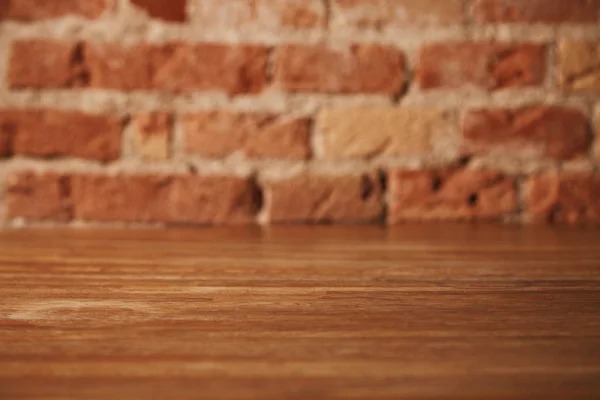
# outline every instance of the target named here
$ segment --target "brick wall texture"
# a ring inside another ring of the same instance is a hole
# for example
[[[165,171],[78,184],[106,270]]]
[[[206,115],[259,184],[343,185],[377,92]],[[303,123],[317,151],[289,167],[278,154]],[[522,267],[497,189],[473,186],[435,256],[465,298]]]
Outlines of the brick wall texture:
[[[569,224],[600,223],[600,0],[0,0],[0,225],[44,224],[191,225],[238,224],[325,223],[399,224],[417,221],[484,221]]]

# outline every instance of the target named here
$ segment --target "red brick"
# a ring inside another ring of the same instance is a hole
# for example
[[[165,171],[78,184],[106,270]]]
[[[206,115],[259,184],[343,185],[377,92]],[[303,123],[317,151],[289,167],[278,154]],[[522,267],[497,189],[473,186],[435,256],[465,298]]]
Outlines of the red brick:
[[[0,0],[0,19],[10,19],[22,21],[32,21],[58,18],[70,15],[76,15],[91,19],[99,18],[107,9],[112,4],[110,0],[10,0]]]
[[[294,92],[354,93],[371,93],[396,94],[402,91],[406,80],[406,68],[403,54],[395,48],[372,44],[355,45],[334,49],[319,45],[286,45],[278,49],[276,53],[276,65],[275,80],[283,89]]]
[[[534,221],[544,221],[562,223],[600,222],[600,176],[584,173],[573,173],[565,175],[540,175],[531,177],[527,185],[527,202],[526,211]]]
[[[0,111],[0,126],[2,131],[10,133],[12,146],[11,150],[12,154],[33,157],[45,157],[70,156],[101,161],[109,161],[119,158],[122,126],[120,118],[81,113],[76,111],[4,109]]]
[[[585,116],[580,111],[558,107],[542,106],[513,110],[476,110],[468,112],[463,119],[462,133],[464,141],[464,151],[470,155],[491,155],[503,157],[516,156],[530,158],[542,158],[569,159],[580,156],[586,156],[590,146],[589,125]]]
[[[324,27],[326,11],[323,0],[256,0],[252,1],[244,0],[198,0],[195,14],[196,18],[195,22],[207,30],[223,28],[232,29],[246,28],[289,29],[308,29]]]
[[[247,45],[201,44],[174,43],[162,45],[139,44],[131,47],[123,47],[118,44],[88,44],[39,40],[16,41],[13,48],[8,77],[9,86],[13,88],[33,87],[38,88],[53,88],[86,87],[129,91],[155,89],[175,92],[188,91],[224,91],[231,94],[260,92],[266,84],[266,65],[269,51],[266,47]]]
[[[172,134],[172,114],[161,112],[152,112],[137,116],[134,121],[135,137],[135,144],[138,154],[144,158],[150,160],[164,160],[170,157],[170,145]]]
[[[186,10],[187,6],[187,0],[171,0],[167,1],[163,0],[131,0],[131,3],[147,12],[150,17],[172,22],[184,22],[187,18],[187,14]]]
[[[276,223],[312,222],[367,222],[376,220],[381,217],[383,210],[381,198],[382,188],[377,176],[373,175],[353,176],[320,176],[308,174],[281,180],[272,180],[265,183],[265,203],[268,221]]]
[[[537,44],[510,44],[471,42],[460,42],[458,43],[439,43],[423,47],[420,53],[417,79],[422,89],[446,88],[458,88],[469,85],[490,90],[538,85],[543,83],[545,75],[545,47]]]
[[[455,23],[462,23],[465,19],[463,11],[462,0],[332,0],[332,24],[333,28],[344,27],[377,29],[388,28],[403,28],[407,26],[425,27],[430,26],[443,26]]]
[[[521,22],[566,23],[597,23],[600,6],[600,0],[529,0],[525,1],[521,0],[475,0],[472,7],[472,13],[476,20],[484,22],[499,22],[506,23]]]
[[[183,176],[161,175],[112,176],[92,175],[77,175],[72,178],[74,213],[75,218],[81,220],[102,221],[180,223],[185,224],[217,224],[250,222],[257,211],[257,196],[255,187],[250,180],[235,177],[221,176],[205,176],[187,175]]]
[[[22,218],[28,220],[55,220],[60,221],[69,220],[72,215],[72,207],[70,199],[70,181],[68,176],[53,173],[39,174],[28,171],[21,171],[12,175],[7,179],[6,186],[6,202],[7,216],[9,219]]]
[[[247,114],[222,111],[210,111],[186,115],[183,120],[183,126],[186,151],[208,157],[222,158],[239,151],[249,158],[272,158],[305,159],[310,155],[310,142],[309,119],[303,118],[279,117],[275,115],[260,113]]]
[[[125,90],[145,90],[154,89],[178,92],[185,91],[198,91],[221,90],[231,94],[260,92],[266,84],[266,65],[268,54],[267,48],[261,46],[241,45],[173,43],[161,46],[142,44],[128,49],[115,44],[101,45],[86,45],[85,50],[85,60],[90,72],[90,87]]]
[[[53,87],[58,88],[84,86],[87,81],[86,71],[81,64],[81,47],[73,42],[62,42],[37,39],[35,40],[21,40],[14,43],[12,50],[7,78],[7,82],[11,88],[22,88],[26,87],[41,88]]]
[[[388,185],[391,199],[389,222],[393,224],[406,221],[453,220],[496,219],[517,211],[517,198],[513,180],[493,171],[450,170],[428,171],[414,171],[394,170],[390,172]]]

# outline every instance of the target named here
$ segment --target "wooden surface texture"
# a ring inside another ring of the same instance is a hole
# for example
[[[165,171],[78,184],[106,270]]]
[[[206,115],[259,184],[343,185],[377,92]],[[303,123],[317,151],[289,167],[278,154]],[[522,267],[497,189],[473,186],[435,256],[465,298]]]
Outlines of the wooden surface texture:
[[[327,398],[362,399],[551,399],[600,398],[600,231],[589,228],[561,229],[463,225],[420,225],[388,229],[372,227],[300,227],[181,230],[20,230],[0,232],[0,399],[316,399]]]

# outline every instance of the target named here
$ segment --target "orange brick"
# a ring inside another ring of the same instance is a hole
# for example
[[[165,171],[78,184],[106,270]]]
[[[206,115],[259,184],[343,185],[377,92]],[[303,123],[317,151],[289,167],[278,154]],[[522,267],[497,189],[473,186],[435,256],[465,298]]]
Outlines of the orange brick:
[[[5,19],[10,19],[22,21],[32,21],[58,18],[70,15],[74,15],[92,19],[99,18],[112,4],[112,0],[13,0],[0,0],[0,20]]]
[[[537,22],[550,23],[597,23],[600,9],[600,0],[529,0],[525,1],[521,0],[474,0],[472,7],[472,13],[476,20],[484,22],[500,22],[505,23],[520,22],[533,23]]]
[[[139,44],[130,48],[115,44],[66,43],[41,40],[16,41],[13,47],[8,77],[9,86],[13,88],[23,88],[27,87],[42,88],[86,87],[127,91],[142,90],[158,90],[174,92],[207,91],[224,91],[231,94],[260,92],[266,84],[266,68],[268,49],[262,46],[214,44],[197,44],[175,43],[161,45]]]
[[[581,156],[586,156],[590,146],[589,129],[589,124],[586,117],[579,111],[559,107],[542,106],[513,110],[474,110],[467,113],[464,118],[462,131],[464,142],[464,151],[470,155],[492,155],[502,157],[512,157],[569,159]]]
[[[399,93],[403,90],[406,79],[406,68],[403,54],[395,48],[372,44],[360,45],[356,44],[340,49],[329,48],[322,45],[286,45],[278,49],[276,53],[276,64],[275,81],[283,89],[294,92],[351,93],[377,93],[394,95]]]
[[[53,87],[58,88],[84,86],[87,82],[87,74],[81,63],[81,48],[75,42],[60,42],[40,39],[38,40],[21,40],[14,43],[10,57],[7,79],[8,85],[12,88],[42,88]]]
[[[388,185],[391,199],[389,220],[391,224],[408,221],[455,220],[490,219],[497,219],[517,211],[517,196],[513,180],[493,171],[447,170],[434,170],[416,171],[394,170],[390,172]]]
[[[187,152],[208,157],[221,158],[226,157],[236,152],[240,152],[250,158],[306,159],[310,154],[310,141],[309,120],[305,118],[290,118],[261,113],[247,114],[218,111],[187,114],[183,120],[183,126],[185,138],[185,145]]]
[[[72,177],[72,197],[75,219],[93,221],[113,221],[159,223],[205,224],[246,223],[252,221],[257,210],[258,204],[256,189],[250,180],[230,176],[162,175],[109,176],[80,174]]]
[[[596,223],[600,222],[600,176],[584,173],[573,173],[564,175],[537,175],[529,179],[526,192],[527,200],[526,211],[533,220],[563,223],[580,223],[591,222]]]
[[[63,221],[71,219],[72,213],[72,205],[70,199],[70,181],[68,176],[53,173],[39,174],[28,171],[23,171],[12,174],[6,181],[6,203],[7,215],[8,219],[22,218],[26,220],[50,220]]]
[[[11,150],[12,154],[33,157],[44,157],[69,156],[101,161],[109,161],[118,158],[120,154],[122,125],[120,118],[98,115],[93,115],[75,111],[45,110],[0,109],[0,127],[10,135]]]
[[[441,43],[424,46],[420,52],[417,79],[422,89],[448,88],[458,88],[469,85],[490,90],[539,85],[543,83],[545,75],[545,47],[537,44],[511,44],[467,42]]]
[[[377,29],[388,28],[404,28],[408,26],[416,27],[443,26],[462,23],[465,19],[461,0],[332,0],[332,27],[337,28],[345,27]]]
[[[307,174],[281,180],[270,180],[265,183],[265,205],[269,222],[278,223],[311,222],[364,222],[375,221],[381,217],[383,210],[381,198],[382,189],[378,177],[374,175],[352,176],[320,176],[312,174]]]

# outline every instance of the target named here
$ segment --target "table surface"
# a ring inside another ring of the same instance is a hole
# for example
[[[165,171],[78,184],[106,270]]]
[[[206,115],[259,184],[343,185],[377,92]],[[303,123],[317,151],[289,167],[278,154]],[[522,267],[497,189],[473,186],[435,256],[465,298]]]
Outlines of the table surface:
[[[261,399],[292,398],[433,399],[600,398],[600,230],[589,228],[558,228],[473,225],[417,225],[389,229],[373,227],[303,227],[152,230],[17,230],[0,232],[0,399]]]

